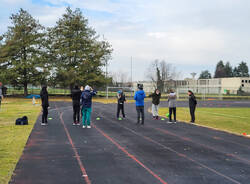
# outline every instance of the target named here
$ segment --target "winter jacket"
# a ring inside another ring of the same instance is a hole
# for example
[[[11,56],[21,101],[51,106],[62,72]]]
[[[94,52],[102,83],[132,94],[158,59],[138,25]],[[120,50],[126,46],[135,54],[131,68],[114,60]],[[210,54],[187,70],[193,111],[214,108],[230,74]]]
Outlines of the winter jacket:
[[[85,108],[91,108],[92,106],[92,98],[95,94],[96,96],[96,93],[98,92],[94,91],[85,90],[84,92],[83,90],[81,97],[82,107]]]
[[[79,89],[73,89],[71,93],[72,101],[73,101],[73,105],[80,105],[81,94],[82,94],[81,90]]]
[[[49,107],[49,101],[48,92],[46,91],[41,90],[40,94],[42,102],[42,106],[45,107]]]
[[[193,95],[195,94],[191,94],[190,96],[189,94],[189,106],[191,107],[195,107],[197,105],[197,101],[195,96]]]
[[[118,100],[118,104],[124,104],[124,103],[126,100],[125,94],[123,93],[118,93],[118,97],[117,95]]]
[[[152,96],[152,103],[155,105],[159,105],[160,103],[161,93],[157,94],[156,93],[155,91],[151,96]]]
[[[142,90],[140,90],[136,92],[134,98],[134,99],[136,102],[136,106],[144,106],[144,99],[146,96],[144,91]]]
[[[172,108],[176,107],[176,102],[177,104],[176,97],[176,93],[170,93],[168,97],[169,107]]]

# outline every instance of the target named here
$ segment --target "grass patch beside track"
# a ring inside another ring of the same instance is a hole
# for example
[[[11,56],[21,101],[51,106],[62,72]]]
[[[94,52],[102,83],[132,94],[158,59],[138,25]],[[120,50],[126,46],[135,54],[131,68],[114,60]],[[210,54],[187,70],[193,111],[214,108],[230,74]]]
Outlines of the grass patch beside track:
[[[17,163],[23,151],[23,149],[26,143],[35,122],[40,112],[41,108],[39,104],[34,106],[31,99],[11,98],[4,98],[0,112],[0,184],[7,184],[11,177]],[[21,126],[15,126],[15,120],[20,117],[24,116],[25,114],[29,119],[29,125]],[[41,100],[36,100],[39,102]]]
[[[250,134],[250,112],[249,108],[197,108],[196,111],[196,124],[197,124],[217,129],[234,133],[239,134],[245,133]],[[177,120],[187,122],[191,121],[190,120],[189,108],[177,108]],[[161,116],[165,116],[166,118],[166,113],[168,113],[168,108],[160,108],[159,112]]]

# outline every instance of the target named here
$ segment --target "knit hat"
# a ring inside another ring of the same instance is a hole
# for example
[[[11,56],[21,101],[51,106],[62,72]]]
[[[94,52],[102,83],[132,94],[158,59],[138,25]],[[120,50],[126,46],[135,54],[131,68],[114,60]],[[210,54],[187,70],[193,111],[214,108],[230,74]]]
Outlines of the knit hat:
[[[91,86],[87,85],[85,86],[85,90],[86,90],[90,91],[90,87]]]

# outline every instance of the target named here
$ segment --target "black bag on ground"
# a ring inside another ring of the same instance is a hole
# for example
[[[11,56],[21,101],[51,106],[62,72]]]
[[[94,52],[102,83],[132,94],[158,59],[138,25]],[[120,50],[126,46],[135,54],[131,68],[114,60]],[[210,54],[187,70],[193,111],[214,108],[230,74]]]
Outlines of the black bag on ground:
[[[14,124],[19,125],[28,125],[28,117],[26,116],[24,116],[21,118],[16,119],[16,123]]]

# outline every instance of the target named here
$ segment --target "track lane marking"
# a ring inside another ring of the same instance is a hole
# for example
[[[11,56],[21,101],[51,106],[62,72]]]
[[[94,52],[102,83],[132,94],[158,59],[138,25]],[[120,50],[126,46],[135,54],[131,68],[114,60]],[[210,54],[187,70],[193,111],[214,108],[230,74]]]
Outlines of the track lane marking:
[[[63,116],[64,113],[59,112],[59,110],[56,105],[56,108],[60,116],[60,121],[63,126],[67,136],[68,140],[70,143],[75,155],[75,157],[77,161],[85,181],[87,184],[91,184],[91,182],[88,176],[85,168],[81,160],[73,141],[67,128],[64,121],[62,116]]]
[[[123,152],[129,157],[137,163],[146,170],[155,178],[163,184],[169,184],[165,181],[150,169],[146,166],[133,155],[128,152],[128,151],[112,138],[107,134],[100,129],[94,125],[92,126],[101,134],[110,141],[119,149]]]
[[[177,135],[177,134],[170,132],[164,129],[165,130],[163,130],[159,128],[155,128],[151,126],[150,127],[158,131],[163,133],[164,134],[165,134],[177,137],[178,138],[187,142],[191,142],[195,144],[199,145],[205,148],[212,150],[216,152],[218,152],[222,154],[224,154],[229,157],[232,157],[241,161],[244,161],[244,163],[247,162],[249,166],[250,162],[250,160],[243,158],[240,157],[234,154],[230,153],[221,152],[210,146],[200,143],[193,141],[193,139],[186,137]]]
[[[193,159],[184,154],[178,152],[173,149],[162,144],[154,140],[149,137],[143,135],[131,129],[121,125],[117,123],[112,122],[113,120],[109,118],[105,118],[111,120],[112,124],[115,124],[125,129],[126,129],[131,132],[138,136],[139,136],[149,141],[150,142],[151,142],[158,145],[159,146],[163,147],[165,149],[175,153],[176,154],[181,157],[185,158],[190,161],[193,162],[198,165],[224,178],[227,179],[232,182],[237,184],[241,184],[241,183],[228,176],[225,175],[219,172],[214,169],[207,166],[201,163],[200,162]]]

